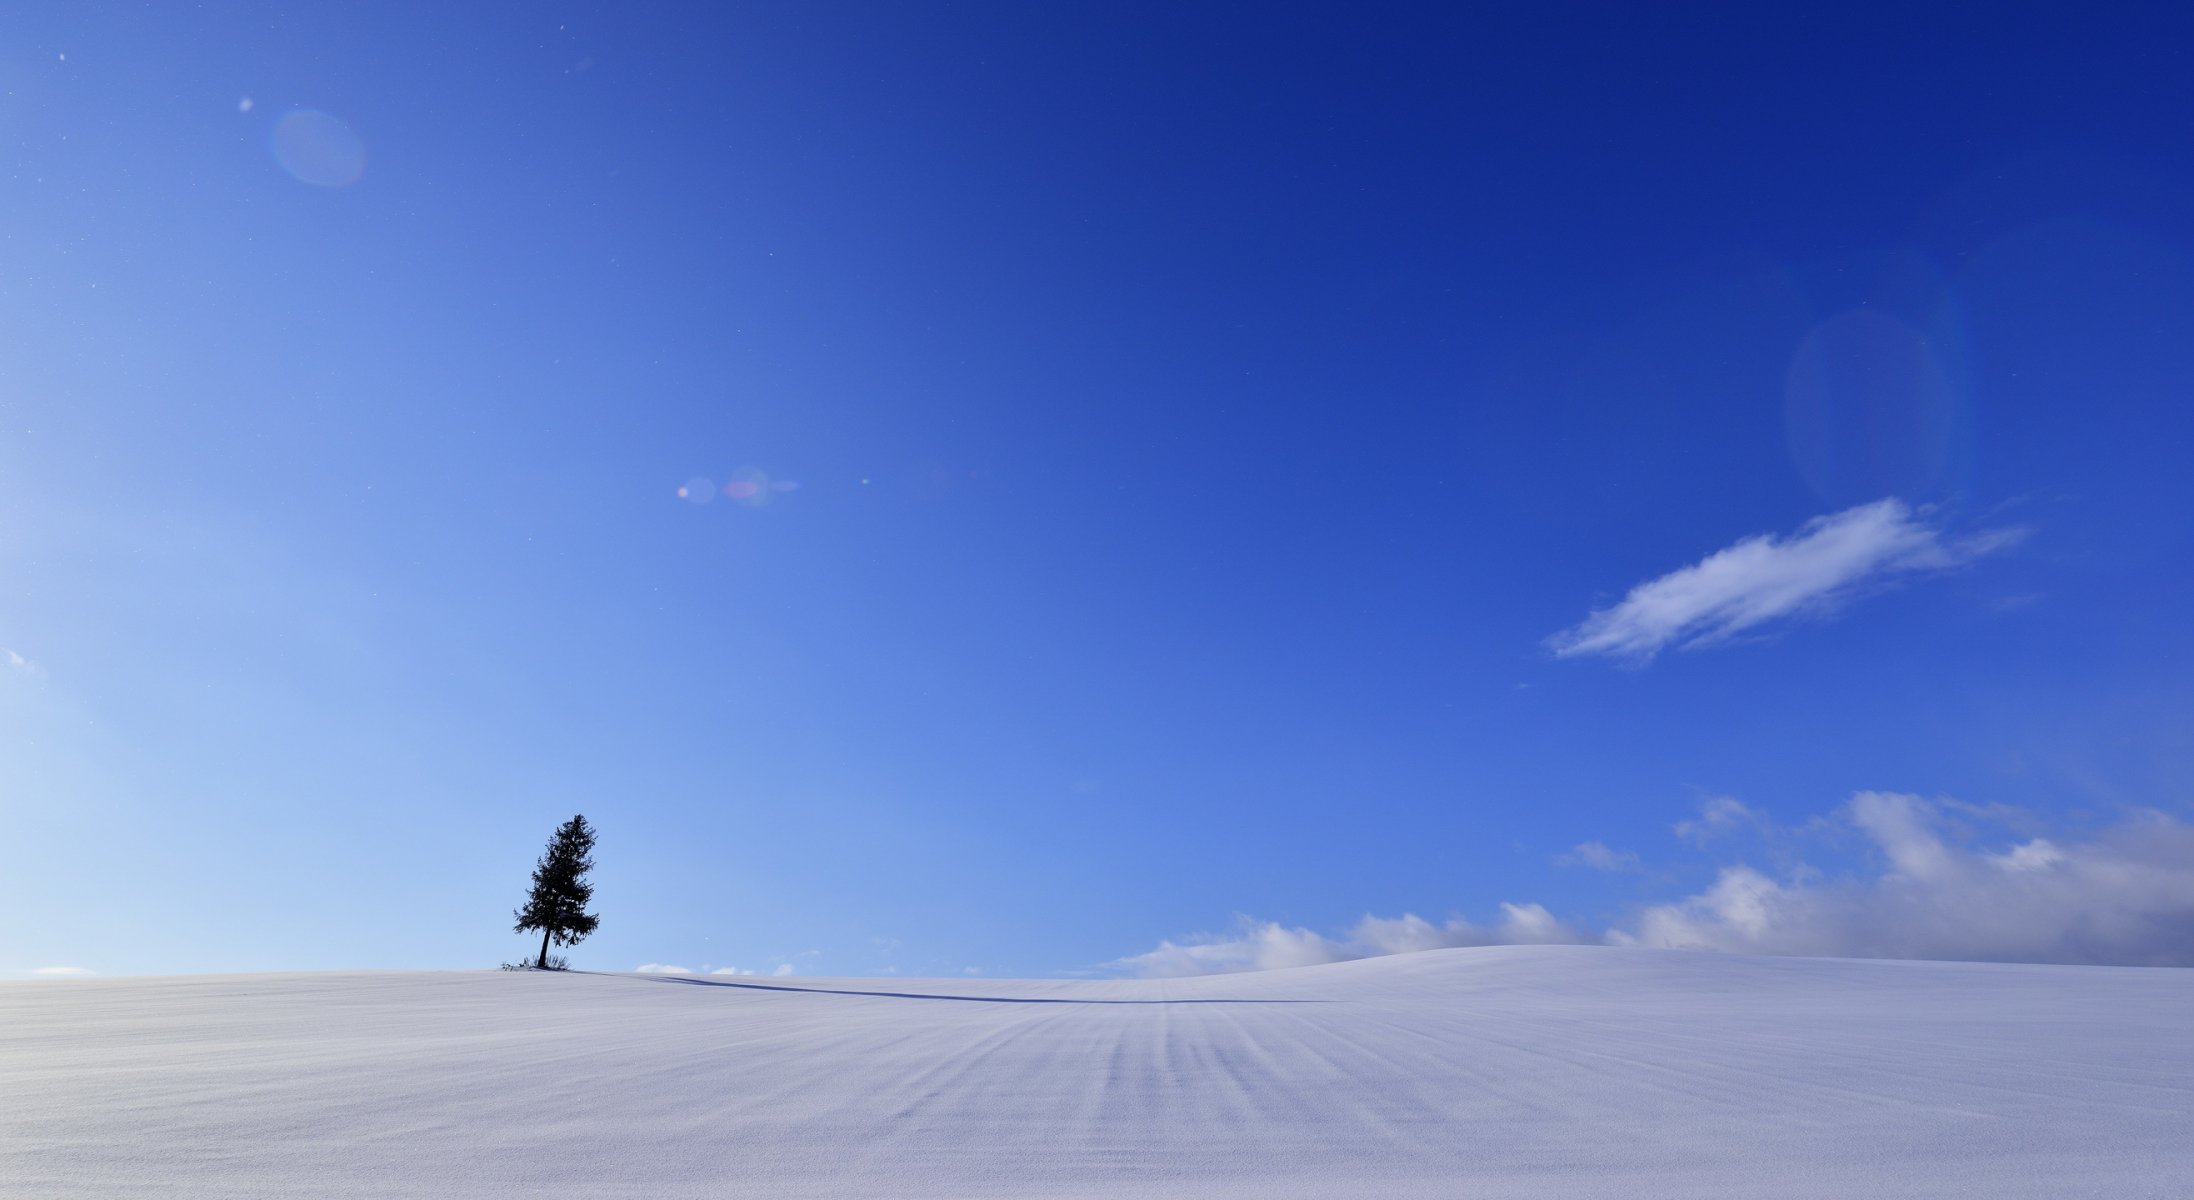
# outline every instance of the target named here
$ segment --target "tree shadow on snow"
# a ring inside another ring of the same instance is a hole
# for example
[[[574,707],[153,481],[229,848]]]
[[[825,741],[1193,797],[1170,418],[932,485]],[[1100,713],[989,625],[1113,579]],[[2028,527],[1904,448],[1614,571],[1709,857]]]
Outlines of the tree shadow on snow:
[[[675,975],[643,977],[655,982],[782,992],[892,998],[1019,1004],[1098,1005],[1323,1004],[1323,1000],[1194,998],[1137,1000],[1133,999],[1086,999],[1051,997],[1010,997],[804,987]]]

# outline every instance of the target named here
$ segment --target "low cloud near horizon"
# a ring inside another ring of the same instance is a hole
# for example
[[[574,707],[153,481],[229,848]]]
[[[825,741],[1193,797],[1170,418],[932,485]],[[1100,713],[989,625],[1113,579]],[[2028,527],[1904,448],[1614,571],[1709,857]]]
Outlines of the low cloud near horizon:
[[[1958,567],[2019,540],[2023,530],[2001,529],[1954,538],[1901,501],[1890,498],[1813,519],[1787,538],[1764,534],[1746,537],[1694,564],[1634,586],[1619,604],[1590,613],[1581,623],[1548,637],[1547,645],[1557,657],[1602,656],[1644,664],[1665,648],[1691,649],[1712,645],[1779,619],[1825,615],[1867,591],[1904,576]]]
[[[1537,944],[1586,944],[1599,940],[1565,925],[1537,904],[1502,904],[1502,920],[1491,926],[1479,926],[1458,917],[1437,925],[1411,913],[1392,919],[1366,915],[1343,939],[1331,939],[1310,930],[1242,918],[1235,936],[1162,941],[1157,948],[1106,965],[1143,977],[1178,977],[1286,968],[1433,949],[1473,946]]]
[[[30,969],[29,975],[44,978],[73,978],[91,976],[97,974],[92,969],[74,966],[49,966]]]
[[[1504,903],[1500,922],[1482,927],[1458,918],[1436,925],[1417,916],[1365,917],[1341,938],[1243,917],[1232,934],[1162,941],[1155,949],[1106,964],[1117,972],[1147,977],[1175,977],[1311,965],[1437,948],[1529,944],[1596,944],[1773,955],[2194,967],[2194,825],[2159,812],[2141,811],[2083,841],[2026,835],[1990,842],[1981,831],[2032,824],[2025,813],[1897,793],[1859,792],[1829,821],[1813,823],[1814,831],[1855,831],[1870,844],[1878,863],[1868,871],[1834,878],[1801,863],[1775,876],[1746,864],[1721,867],[1712,885],[1681,899],[1648,905],[1613,929],[1580,931],[1537,904]],[[1700,818],[1677,826],[1687,841],[1765,821],[1729,797],[1705,801]]]

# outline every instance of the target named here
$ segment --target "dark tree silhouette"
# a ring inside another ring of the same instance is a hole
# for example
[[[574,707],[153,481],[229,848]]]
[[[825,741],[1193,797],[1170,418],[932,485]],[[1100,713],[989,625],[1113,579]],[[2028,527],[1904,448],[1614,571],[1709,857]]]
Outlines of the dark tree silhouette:
[[[532,873],[532,888],[525,906],[515,911],[516,931],[542,930],[543,938],[536,966],[547,968],[550,940],[561,946],[575,944],[597,929],[598,915],[584,911],[594,890],[584,877],[593,865],[590,855],[597,835],[580,814],[557,828]]]

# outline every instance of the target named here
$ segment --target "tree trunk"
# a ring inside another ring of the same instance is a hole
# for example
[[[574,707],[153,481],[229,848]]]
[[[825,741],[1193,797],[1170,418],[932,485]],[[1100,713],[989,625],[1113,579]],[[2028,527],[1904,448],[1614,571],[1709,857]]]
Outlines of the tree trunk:
[[[541,949],[537,964],[537,968],[546,969],[546,958],[550,940],[550,930],[544,927]]]

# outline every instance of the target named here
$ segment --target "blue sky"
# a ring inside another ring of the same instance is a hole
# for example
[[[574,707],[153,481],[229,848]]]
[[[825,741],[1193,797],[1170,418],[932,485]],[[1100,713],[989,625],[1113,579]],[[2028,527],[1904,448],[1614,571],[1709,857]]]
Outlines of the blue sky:
[[[644,14],[580,5],[176,9],[82,3],[0,17],[0,881],[0,973],[485,966],[523,950],[506,917],[549,830],[576,811],[598,825],[601,927],[576,964],[906,974],[1222,969],[1440,941],[1576,937],[1795,951],[2170,962],[2193,942],[2194,517],[2193,146],[2174,18],[2057,10],[1680,14],[1591,8],[766,5]],[[2020,912],[2025,935],[1954,914]]]

